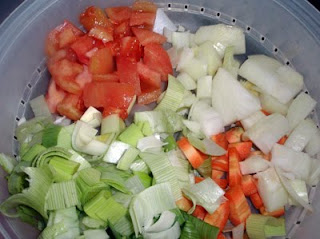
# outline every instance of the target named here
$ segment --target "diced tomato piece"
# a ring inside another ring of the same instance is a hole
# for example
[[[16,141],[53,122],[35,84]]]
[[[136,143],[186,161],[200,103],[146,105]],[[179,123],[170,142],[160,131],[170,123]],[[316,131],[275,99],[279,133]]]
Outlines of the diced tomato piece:
[[[212,178],[215,183],[219,185],[219,187],[223,188],[221,189],[226,189],[228,185],[228,181],[227,179],[217,178]]]
[[[216,135],[211,136],[211,140],[212,140],[221,147],[225,149],[226,151],[228,148],[228,141],[227,141],[225,133],[221,133]]]
[[[125,37],[121,39],[120,44],[120,56],[122,57],[126,57],[134,59],[136,62],[140,61],[142,54],[142,49],[140,43],[136,37]]]
[[[138,62],[137,65],[137,69],[140,79],[141,83],[145,83],[145,84],[150,86],[151,87],[160,88],[161,86],[161,75],[157,72],[153,70],[152,70],[147,66],[141,62]]]
[[[264,206],[262,199],[259,194],[260,193],[255,193],[251,195],[250,194],[250,199],[252,203],[256,209],[259,209]]]
[[[229,183],[230,187],[236,186],[237,185],[241,185],[241,181],[242,179],[239,162],[240,161],[240,157],[238,152],[236,148],[229,148],[228,152],[229,160],[229,175],[228,173],[229,179]]]
[[[222,171],[217,170],[213,169],[212,170],[212,179],[216,179],[215,178],[219,179],[223,177],[224,176],[224,172]]]
[[[89,63],[89,59],[87,55],[85,54],[94,48],[96,43],[95,39],[87,35],[83,35],[85,36],[80,37],[77,41],[72,44],[71,47],[75,52],[78,57],[79,61],[82,63],[87,64]]]
[[[66,59],[63,59],[61,60],[48,65],[48,69],[52,76],[53,74],[54,78],[55,76],[68,77],[74,77],[79,74],[83,71],[83,66],[75,62],[72,62]]]
[[[245,196],[249,196],[258,192],[257,187],[254,180],[252,175],[245,175],[243,176],[242,177],[241,186],[243,191],[245,195]]]
[[[205,160],[200,154],[198,150],[191,145],[186,137],[182,137],[181,139],[177,141],[177,143],[180,149],[184,154],[189,161],[193,168],[197,169],[197,168],[201,166],[201,165]]]
[[[51,79],[49,84],[48,91],[45,98],[49,109],[51,113],[57,113],[57,106],[64,98],[66,94],[66,92],[61,89],[56,85],[55,81]]]
[[[134,88],[135,92],[136,95],[140,95],[141,93],[140,81],[137,69],[137,64],[128,58],[124,57],[118,57],[117,60],[117,68],[121,84],[122,83],[126,83],[130,85]]]
[[[147,12],[156,13],[157,9],[157,5],[152,2],[143,0],[137,0],[139,1],[135,1],[132,7],[133,11],[143,12]]]
[[[90,36],[102,41],[104,43],[106,43],[110,41],[113,41],[113,28],[109,27],[107,27],[97,26],[99,25],[92,27],[88,34]]]
[[[97,25],[100,26],[104,27],[108,27],[112,26],[111,22],[110,22],[105,13],[102,9],[94,6],[90,6],[92,7],[88,7],[80,16],[80,23],[84,26],[87,31],[90,31],[90,29]]]
[[[282,137],[277,143],[283,145],[284,145],[287,139],[288,139],[288,135],[287,137],[286,135]]]
[[[92,82],[87,84],[84,90],[83,97],[86,108],[91,106],[97,108],[101,108],[109,106],[110,107],[114,107],[120,109],[127,109],[131,102],[134,96],[134,90],[132,86],[128,84],[112,82]]]
[[[199,177],[195,176],[195,183],[199,183],[203,181],[205,179],[203,177]]]
[[[133,35],[131,29],[129,25],[129,21],[126,21],[122,22],[122,23],[115,27],[114,32],[114,38],[116,39],[120,39],[127,36],[131,36]]]
[[[67,77],[55,76],[53,79],[58,86],[62,89],[71,94],[80,95],[82,92],[82,90],[80,86],[75,80],[75,78],[69,77]]]
[[[240,156],[240,159],[243,160],[247,158],[250,154],[252,146],[252,142],[250,141],[246,141],[248,142],[233,143],[228,145],[229,150],[231,148],[236,148]]]
[[[224,155],[220,156],[213,156],[212,159],[212,169],[219,170],[219,171],[228,172],[229,168],[229,161],[227,155]]]
[[[159,73],[160,73],[162,81],[167,81],[168,79],[168,74],[173,74],[172,65],[169,57],[167,52],[158,44],[149,44],[145,46],[144,51],[144,63],[151,69]]]
[[[103,118],[104,118],[110,115],[115,114],[119,115],[120,118],[124,120],[128,117],[128,114],[127,109],[121,109],[114,107],[106,106],[108,107],[104,107],[103,114]]]
[[[217,239],[226,239],[226,238],[222,232],[220,232],[217,237]]]
[[[143,89],[141,93],[138,97],[137,103],[140,104],[149,104],[157,101],[157,100],[160,96],[162,92],[160,88],[157,89],[151,88],[147,89]]]
[[[132,28],[132,31],[134,34],[138,39],[143,46],[147,46],[145,45],[150,44],[154,43],[157,44],[162,44],[166,42],[167,40],[165,36],[159,34],[149,30],[138,28],[134,28],[136,27]]]
[[[49,33],[47,38],[46,41],[46,52],[48,56],[52,56],[54,53],[60,49],[70,45],[71,44],[75,41],[76,41],[79,36],[83,35],[83,32],[68,21],[64,21],[64,23],[58,26]]]
[[[285,210],[284,207],[281,208],[277,210],[270,212],[266,211],[265,207],[261,207],[260,210],[260,212],[262,215],[276,217],[280,217],[284,215],[285,214]]]
[[[205,222],[211,225],[219,228],[221,232],[223,230],[228,220],[229,215],[230,211],[230,205],[229,201],[225,201],[227,202],[222,203],[214,213],[210,214],[209,213],[205,216],[204,221]]]
[[[155,13],[136,12],[135,12],[133,14],[132,12],[130,19],[130,23],[129,21],[130,26],[136,26],[143,27],[148,29],[152,29],[153,26],[155,21],[156,15]]]
[[[80,87],[82,89],[84,88],[86,84],[91,82],[92,80],[92,76],[90,72],[89,71],[87,66],[83,66],[83,72],[78,75],[75,79],[75,81]]]
[[[233,187],[231,187],[225,194],[225,198],[229,199],[230,205],[230,213],[229,218],[232,223],[236,226],[240,224],[245,222],[247,218],[251,215],[251,211],[247,201],[246,200],[245,196],[241,188],[242,187],[238,185]]]
[[[99,49],[90,59],[89,66],[89,71],[93,74],[106,74],[110,73],[114,71],[114,60],[111,51],[107,48],[101,48],[103,49]]]
[[[185,197],[182,197],[182,198],[175,202],[178,208],[183,211],[187,212],[192,208],[193,204],[190,200]]]
[[[57,51],[49,58],[48,59],[47,63],[48,65],[49,66],[56,62],[57,62],[63,59],[66,59],[72,62],[76,62],[77,61],[77,57],[74,51],[70,48],[64,48],[66,49],[61,49]]]
[[[114,24],[118,24],[128,20],[130,19],[132,10],[128,7],[113,7],[111,8],[106,8],[105,10],[107,14],[110,19]]]
[[[111,82],[120,82],[120,79],[117,73],[118,72],[113,72],[113,73],[101,75],[96,74],[92,76],[93,80],[94,81]]]
[[[105,44],[105,48],[106,47],[110,49],[113,56],[117,56],[120,55],[120,42],[119,40],[115,40],[115,41],[108,42]]]
[[[244,129],[241,127],[235,127],[233,128],[232,128],[226,132],[226,138],[229,144],[230,143],[236,143],[241,142],[241,138],[243,133],[244,133]]]
[[[76,95],[68,94],[57,106],[57,110],[59,114],[63,115],[72,120],[79,120],[84,112],[85,109],[84,108],[83,101],[81,97]]]
[[[198,205],[196,205],[196,207],[193,213],[192,212],[192,216],[196,217],[201,220],[204,220],[205,216],[206,216],[207,212],[202,206]]]

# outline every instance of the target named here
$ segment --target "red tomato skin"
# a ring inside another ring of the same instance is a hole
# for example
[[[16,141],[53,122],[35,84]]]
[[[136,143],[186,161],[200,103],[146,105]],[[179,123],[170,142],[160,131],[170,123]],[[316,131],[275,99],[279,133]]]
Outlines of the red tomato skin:
[[[66,94],[66,92],[57,86],[54,80],[52,79],[51,79],[49,84],[48,91],[45,97],[48,107],[51,113],[57,113],[57,106],[64,98]]]
[[[111,22],[110,22],[105,13],[102,9],[94,6],[89,6],[84,12],[80,14],[80,19],[79,17],[80,22],[84,27],[88,32],[89,30],[95,26],[109,27],[112,26]]]
[[[63,100],[57,105],[57,112],[62,115],[63,115],[72,120],[79,120],[83,114],[85,109],[83,103],[82,97],[78,96],[79,95],[67,94]]]
[[[85,36],[80,37],[77,41],[72,44],[71,47],[73,49],[77,56],[79,61],[84,64],[88,65],[89,63],[89,59],[86,54],[88,52],[94,48],[96,44],[96,40],[94,38],[87,35],[83,35]]]
[[[117,24],[119,24],[130,19],[132,11],[131,8],[127,7],[114,7],[110,8],[106,8],[105,10],[112,23]]]
[[[136,37],[123,37],[120,41],[120,56],[122,57],[131,58],[135,60],[136,62],[140,61],[140,60],[142,56],[142,48],[140,43]]]
[[[112,73],[114,70],[114,60],[111,51],[107,48],[101,48],[103,49],[99,49],[90,59],[89,64],[89,71],[93,74],[105,74]]]
[[[132,60],[133,59],[122,57],[118,57],[117,60],[117,69],[121,83],[126,83],[132,86],[134,89],[136,95],[140,95],[141,94],[141,90],[140,81],[137,69],[137,63]]]

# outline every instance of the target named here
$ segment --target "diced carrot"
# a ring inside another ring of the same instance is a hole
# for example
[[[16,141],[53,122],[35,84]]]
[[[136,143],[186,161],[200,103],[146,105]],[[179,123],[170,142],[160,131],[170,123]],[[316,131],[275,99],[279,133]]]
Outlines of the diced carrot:
[[[204,178],[203,177],[199,177],[195,176],[195,183],[198,183],[204,180]]]
[[[229,198],[230,206],[230,213],[229,218],[231,222],[235,225],[238,225],[246,221],[246,219],[250,216],[251,212],[250,208],[243,192],[241,188],[242,187],[238,185],[233,187],[232,187],[226,192],[225,196],[228,200]]]
[[[245,196],[249,196],[258,192],[257,189],[257,187],[254,180],[252,175],[245,175],[241,177],[243,178],[242,179],[241,184],[243,192],[244,192]]]
[[[177,143],[180,149],[184,154],[189,161],[193,168],[195,168],[195,169],[201,166],[201,165],[205,160],[198,150],[191,145],[186,137],[184,137],[177,141]]]
[[[287,139],[288,139],[288,135],[287,137],[286,135],[282,137],[277,143],[283,145],[284,145]]]
[[[225,201],[227,202],[222,203],[215,212],[211,214],[207,213],[207,214],[204,219],[205,222],[211,225],[219,228],[221,232],[223,230],[228,220],[229,215],[230,211],[230,205],[229,201]]]
[[[212,169],[212,179],[217,178],[217,179],[221,179],[223,177],[224,173],[223,171]]]
[[[227,188],[228,184],[228,180],[226,179],[216,178],[212,178],[215,182],[216,183],[218,184],[220,188],[225,189]]]
[[[248,142],[233,143],[228,145],[229,150],[231,148],[236,148],[240,156],[241,161],[247,158],[250,154],[252,146],[252,142],[250,141],[246,141]]]
[[[228,146],[228,141],[227,141],[225,133],[219,133],[221,134],[214,135],[211,137],[211,141],[212,140],[216,143],[223,148],[227,150]]]
[[[285,214],[285,210],[284,207],[281,208],[271,212],[267,212],[265,208],[266,207],[261,207],[260,209],[260,213],[263,215],[267,216],[278,217],[283,216]]]
[[[183,211],[187,212],[192,208],[193,204],[190,200],[185,197],[183,197],[175,202],[178,208]]]
[[[224,155],[220,156],[213,156],[212,159],[212,169],[219,170],[219,171],[228,172],[229,166],[228,158],[227,155]]]
[[[241,137],[244,132],[244,129],[241,127],[236,127],[232,128],[226,132],[226,138],[229,144],[230,143],[237,143],[241,142]]]
[[[204,220],[205,216],[206,216],[207,212],[202,206],[198,205],[196,205],[196,207],[193,213],[191,214],[201,220]]]
[[[222,232],[220,232],[217,237],[217,239],[226,239],[226,238]]]
[[[248,157],[254,156],[257,155],[263,157],[265,160],[270,161],[271,159],[271,153],[270,153],[266,155],[262,152],[260,151],[251,151]]]
[[[265,110],[261,109],[261,112],[267,116],[271,114]]]
[[[250,195],[250,199],[252,203],[256,209],[259,209],[264,206],[263,202],[259,194],[260,193],[257,193]]]
[[[236,148],[232,147],[234,148],[229,148],[228,152],[229,156],[229,172],[228,176],[229,182],[229,186],[232,187],[237,185],[241,185],[241,181],[242,179],[239,162],[240,161],[240,157],[238,152]]]

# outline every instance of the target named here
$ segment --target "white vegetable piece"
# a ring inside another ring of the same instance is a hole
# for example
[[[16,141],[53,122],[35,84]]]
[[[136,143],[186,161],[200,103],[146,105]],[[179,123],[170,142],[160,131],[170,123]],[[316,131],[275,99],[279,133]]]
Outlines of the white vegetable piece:
[[[189,47],[195,47],[196,46],[195,39],[195,34],[189,33]]]
[[[176,216],[175,214],[169,211],[164,211],[161,215],[157,222],[150,226],[146,228],[145,229],[146,232],[151,232],[149,233],[156,232],[160,232],[169,229],[174,223]]]
[[[271,212],[280,208],[287,204],[288,200],[288,195],[286,191],[282,185],[278,176],[274,168],[271,167],[263,172],[256,174],[256,176],[258,179],[258,191],[266,208],[267,211]]]
[[[305,148],[305,152],[309,154],[311,156],[313,156],[319,153],[320,151],[320,132],[318,128],[316,132],[314,135],[313,135],[308,143]]]
[[[85,112],[80,119],[82,121],[87,123],[93,127],[95,128],[100,126],[102,120],[102,116],[101,112],[94,108],[95,107],[90,106]]]
[[[283,104],[277,100],[277,99],[270,95],[265,93],[261,93],[260,96],[260,100],[263,111],[264,110],[270,113],[279,113],[285,116],[286,116],[290,102],[286,104]]]
[[[197,121],[183,120],[183,124],[192,132],[193,132],[193,133],[198,135],[201,130],[201,126],[200,123],[196,122]]]
[[[173,31],[172,31],[169,29],[165,27],[163,29],[163,35],[167,38],[167,42],[170,43],[172,43],[172,37]]]
[[[213,80],[212,91],[212,107],[220,114],[224,121],[224,125],[229,125],[237,120],[241,120],[246,118],[261,108],[260,103],[258,98],[254,96],[246,89],[233,77],[231,73],[220,67]]]
[[[168,30],[172,32],[177,31],[177,27],[176,26],[170,19],[166,14],[163,9],[157,9],[156,17],[154,26],[153,31],[160,34],[164,34],[167,37],[165,34],[165,31]],[[167,38],[168,42],[170,39]]]
[[[164,144],[160,139],[160,137],[157,137],[153,135],[151,136],[145,137],[140,139],[137,144],[137,148],[142,152],[160,152],[162,151],[162,147]]]
[[[177,77],[177,80],[184,86],[186,90],[195,90],[197,87],[196,83],[191,76],[184,72],[180,73]]]
[[[242,54],[246,52],[245,40],[245,36],[242,29],[236,27],[223,24],[216,24],[218,25],[203,26],[198,29],[195,36],[195,41],[198,45],[210,40],[221,57],[223,57],[224,53],[226,47],[230,46],[234,46],[234,54]]]
[[[232,239],[243,239],[244,232],[245,226],[244,228],[244,223],[242,223],[238,225],[232,229]]]
[[[311,159],[311,172],[307,182],[308,185],[317,185],[319,183],[320,179],[320,160],[316,159]]]
[[[190,43],[189,34],[191,33],[187,32],[173,32],[172,35],[172,45],[178,49],[186,47],[189,47]]]
[[[115,141],[113,142],[112,142],[108,150],[103,159],[103,161],[114,164],[117,164],[118,162],[126,151],[131,147],[129,144],[124,143],[120,141]]]
[[[171,48],[167,50],[168,55],[173,68],[176,68],[180,59],[180,54],[182,53],[175,48],[176,47],[171,47]]]
[[[261,172],[265,170],[269,167],[269,162],[266,161],[262,156],[258,155],[255,155],[251,156],[245,160],[240,162],[240,168],[242,175],[251,174]]]
[[[208,64],[207,73],[207,74],[212,75],[214,75],[218,69],[222,64],[221,58],[217,51],[215,49],[212,43],[212,42],[207,41],[200,45],[197,50],[197,58],[207,63]]]
[[[51,117],[51,113],[49,109],[48,105],[43,95],[41,95],[35,98],[30,101],[29,102],[30,105],[35,116],[36,117]]]
[[[241,119],[241,123],[244,129],[247,130],[250,128],[261,119],[265,118],[267,116],[259,110],[260,111],[257,111],[251,115],[249,117],[242,120]]]
[[[244,133],[243,137],[248,138],[265,154],[269,153],[276,142],[278,142],[282,137],[288,133],[289,128],[287,119],[281,115],[276,113],[265,117],[261,119],[248,130]]]
[[[303,86],[303,78],[300,74],[289,67],[281,64],[281,63],[274,59],[264,55],[252,55],[243,63],[239,70],[239,75],[245,78],[261,89],[266,93],[271,95],[279,101],[284,104],[288,103],[298,92],[302,90]]]
[[[307,186],[306,188],[306,183],[304,181],[296,179],[292,180],[290,180],[290,183],[292,187],[295,191],[299,197],[307,203],[309,202],[308,195]],[[299,203],[295,201],[295,199],[290,196],[289,197],[288,199],[289,205],[294,205],[298,206],[300,205]]]
[[[183,67],[181,67],[179,71],[188,73],[192,78],[196,80],[203,76],[207,75],[207,70],[208,66],[207,63],[201,60],[196,58],[193,58],[188,61],[184,62]],[[180,64],[179,62],[178,66],[178,68]],[[182,59],[182,55],[180,58]]]
[[[293,130],[286,141],[284,145],[296,151],[302,151],[316,132],[317,132],[317,127],[313,120],[309,118],[300,122],[297,127]]]
[[[208,75],[210,76],[204,76],[199,78],[197,82],[197,89],[196,94],[197,92],[197,97],[198,99],[211,98],[212,92],[212,76]]]
[[[275,144],[272,149],[272,157],[271,161],[274,165],[279,167],[282,171],[293,173],[297,179],[300,179],[306,181],[308,180],[311,170],[311,164],[312,162],[308,154],[302,152],[298,152],[291,149],[285,146],[279,144]]]
[[[316,101],[306,93],[302,92],[294,99],[289,107],[287,115],[287,118],[289,123],[290,131],[294,129],[297,125],[309,115],[316,105]]]

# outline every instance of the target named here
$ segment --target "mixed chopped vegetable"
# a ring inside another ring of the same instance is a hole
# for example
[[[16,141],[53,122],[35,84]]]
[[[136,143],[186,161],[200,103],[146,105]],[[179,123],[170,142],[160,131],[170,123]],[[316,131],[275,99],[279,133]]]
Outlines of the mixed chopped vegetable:
[[[200,27],[194,34],[174,25],[160,8],[150,2],[139,0],[130,7],[115,7],[104,9],[93,6],[87,8],[79,17],[84,31],[66,20],[48,34],[46,45],[49,71],[52,77],[46,96],[39,96],[29,102],[35,117],[26,121],[22,120],[16,129],[16,136],[20,146],[18,160],[0,153],[0,165],[8,174],[8,189],[11,196],[0,205],[0,212],[9,217],[17,217],[41,230],[40,238],[81,238],[85,239],[126,238],[204,238],[254,238],[258,239],[286,235],[285,216],[287,206],[300,207],[313,211],[308,199],[308,187],[317,184],[320,179],[320,161],[314,157],[320,152],[320,130],[309,116],[317,102],[303,90],[303,77],[293,69],[265,55],[251,55],[242,65],[234,56],[246,53],[244,32],[239,28],[222,24]],[[153,28],[158,18],[165,18],[164,25]],[[163,47],[164,42],[171,44],[169,50]]]

